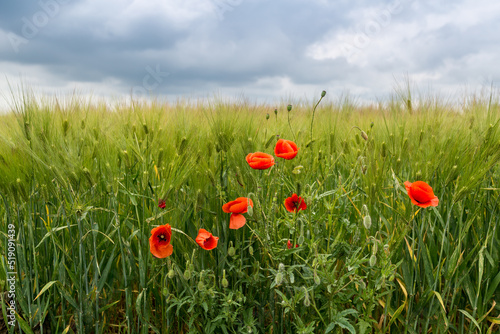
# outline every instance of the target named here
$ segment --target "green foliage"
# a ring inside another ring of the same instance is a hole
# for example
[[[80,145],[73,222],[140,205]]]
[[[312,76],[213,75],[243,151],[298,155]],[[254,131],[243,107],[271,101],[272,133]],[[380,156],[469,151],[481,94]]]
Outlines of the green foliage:
[[[287,110],[288,102],[278,107],[274,117],[268,117],[270,107],[238,102],[211,101],[198,104],[134,103],[130,106],[92,105],[75,99],[66,104],[57,101],[40,103],[26,95],[13,113],[0,116],[0,192],[3,204],[0,208],[0,291],[7,292],[7,224],[15,224],[17,324],[25,331],[53,332],[258,333],[469,333],[498,331],[500,284],[500,198],[500,107],[495,101],[474,99],[460,110],[431,100],[416,101],[409,91],[384,105],[361,107],[345,95],[335,103],[292,101],[293,109]],[[245,161],[246,154],[257,151],[271,153],[278,138],[294,140],[300,149],[293,161],[276,158],[276,166],[262,171],[251,169]],[[438,208],[421,209],[411,204],[403,184],[405,180],[429,182],[440,201]],[[172,225],[174,253],[164,260],[151,256],[148,239],[152,228],[165,224]],[[255,203],[244,228],[229,230],[229,214],[222,212],[222,205],[238,197],[249,197]],[[220,238],[216,250],[204,251],[193,241],[202,227]],[[282,203],[294,192],[306,200],[307,210],[289,213]],[[7,299],[2,298],[2,316],[5,322]],[[159,200],[165,200],[166,209],[158,208]]]

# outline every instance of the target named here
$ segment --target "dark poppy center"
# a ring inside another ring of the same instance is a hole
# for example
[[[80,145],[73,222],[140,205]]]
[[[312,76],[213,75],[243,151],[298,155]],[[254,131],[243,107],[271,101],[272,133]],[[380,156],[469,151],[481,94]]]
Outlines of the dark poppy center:
[[[166,238],[167,237],[163,234],[161,234],[157,236],[159,240],[159,242],[166,241],[167,241]]]

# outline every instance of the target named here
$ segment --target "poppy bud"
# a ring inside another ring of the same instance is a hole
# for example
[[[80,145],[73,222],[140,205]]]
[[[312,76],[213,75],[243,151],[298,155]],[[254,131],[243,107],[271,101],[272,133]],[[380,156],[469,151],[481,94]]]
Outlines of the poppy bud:
[[[231,242],[230,240],[228,251],[228,255],[232,257],[235,255],[236,251],[234,247],[233,246],[232,240]]]
[[[249,247],[249,252],[250,256],[253,256],[254,251],[252,246]]]
[[[304,236],[302,235],[300,235],[298,239],[298,243],[299,245],[303,244],[304,240]]]
[[[276,109],[275,108],[274,112],[277,117],[278,110]]]
[[[316,268],[314,271],[314,276],[313,274],[314,279],[314,283],[317,285],[318,285],[322,282],[321,281],[318,275],[317,276]]]
[[[290,103],[287,107],[287,111],[290,112],[292,110],[292,106]]]
[[[223,271],[222,286],[225,288],[227,288],[228,284],[228,280],[226,278],[226,273],[224,269]]]
[[[363,224],[366,229],[369,230],[371,226],[372,222],[370,215],[368,215],[363,218]]]
[[[266,120],[269,120],[270,116],[269,113],[266,113]]]
[[[369,214],[369,212],[368,208],[366,204],[363,204],[361,211],[361,213],[364,217],[365,216]]]
[[[199,291],[203,291],[205,287],[203,282],[201,279],[198,283],[198,289]]]
[[[170,269],[167,275],[169,279],[173,279],[175,277],[175,273],[174,269]]]
[[[305,307],[309,307],[310,305],[310,301],[308,292],[306,288],[304,287],[305,294],[304,298],[304,302],[303,302]]]
[[[324,96],[326,96],[326,92],[324,89],[321,94],[322,99]]]
[[[249,205],[247,208],[247,213],[249,216],[253,216],[253,207]]]
[[[375,254],[374,254],[370,256],[369,263],[372,268],[373,267],[375,266],[377,262],[377,258]]]
[[[189,280],[191,277],[191,271],[188,269],[186,269],[183,275],[186,280]]]
[[[278,272],[275,279],[276,281],[276,285],[279,285],[277,286],[281,285],[281,284],[283,280],[283,274],[280,272]]]
[[[366,141],[368,140],[368,136],[366,132],[362,131],[361,132],[361,137]]]

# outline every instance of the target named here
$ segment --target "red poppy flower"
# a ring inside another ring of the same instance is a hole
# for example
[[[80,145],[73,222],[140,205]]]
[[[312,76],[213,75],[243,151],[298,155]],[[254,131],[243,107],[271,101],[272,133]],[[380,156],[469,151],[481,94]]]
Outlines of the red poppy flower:
[[[291,240],[288,240],[287,244],[287,248],[290,249],[292,248],[292,244]],[[297,244],[296,243],[295,248],[297,248],[300,246]]]
[[[246,160],[250,167],[254,169],[258,169],[260,170],[267,169],[274,165],[274,157],[266,153],[258,152],[254,152],[256,153],[250,153],[246,156]]]
[[[274,152],[276,156],[285,159],[289,160],[294,158],[297,154],[299,149],[296,144],[292,141],[283,139],[279,139],[275,147]]]
[[[162,209],[164,209],[166,207],[166,203],[164,199],[160,199],[158,203],[158,207]]]
[[[439,203],[439,199],[434,195],[433,190],[428,184],[422,181],[417,181],[412,183],[407,180],[404,184],[412,203],[420,207],[425,208],[431,206],[436,207]]]
[[[155,257],[159,258],[163,258],[167,257],[171,255],[173,251],[173,247],[170,243],[172,234],[170,224],[165,224],[167,225],[162,225],[155,228],[151,230],[151,235],[149,239],[150,247],[150,251]]]
[[[244,226],[246,222],[245,218],[242,214],[247,212],[249,205],[253,208],[253,204],[252,200],[245,197],[240,197],[235,200],[227,203],[222,206],[223,211],[227,213],[232,213],[230,218],[230,222],[229,229],[238,229]]]
[[[306,210],[307,206],[303,198],[294,193],[291,197],[286,198],[284,203],[285,205],[286,210],[290,212],[297,212],[301,210]]]
[[[202,248],[206,250],[211,250],[217,247],[217,245],[219,238],[214,236],[206,230],[204,229],[200,229],[198,235],[195,240],[200,246]]]

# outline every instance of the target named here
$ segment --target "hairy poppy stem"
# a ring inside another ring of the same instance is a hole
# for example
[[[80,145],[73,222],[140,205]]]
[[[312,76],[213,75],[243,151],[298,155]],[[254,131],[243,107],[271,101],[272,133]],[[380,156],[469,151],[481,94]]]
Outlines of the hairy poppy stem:
[[[315,113],[317,107],[323,98],[326,94],[326,91],[322,91],[320,99],[318,101],[314,107],[313,110],[311,124],[311,131],[310,129],[311,135],[311,139],[310,137],[311,142],[311,146],[312,148],[313,138],[313,125]]]
[[[288,123],[290,130],[294,137],[294,140],[296,143],[297,139],[296,141],[296,136],[291,126],[290,117],[290,112],[292,109],[292,105],[288,105],[287,108],[288,113],[287,114],[288,119]]]

